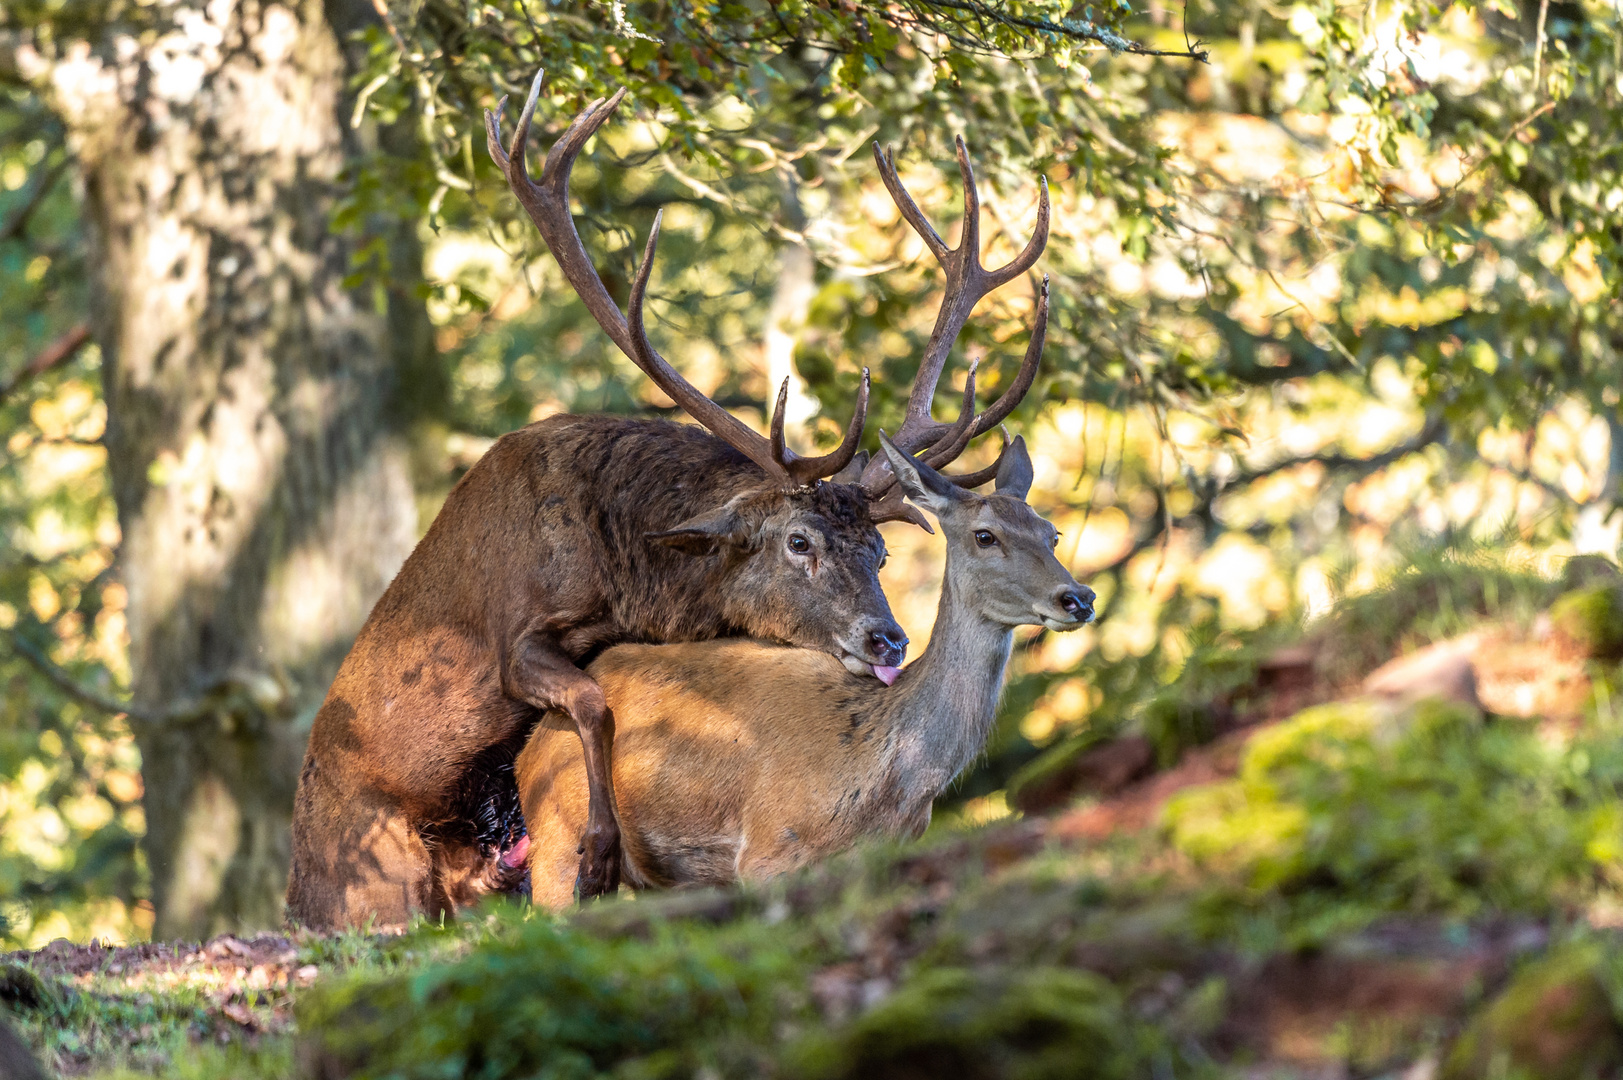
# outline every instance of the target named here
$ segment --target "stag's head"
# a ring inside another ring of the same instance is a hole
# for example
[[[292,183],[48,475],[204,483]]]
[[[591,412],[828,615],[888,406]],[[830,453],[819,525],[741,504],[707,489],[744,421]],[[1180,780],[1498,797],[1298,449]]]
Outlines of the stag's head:
[[[961,602],[988,620],[1005,626],[1040,625],[1056,631],[1073,630],[1094,619],[1095,592],[1078,583],[1054,555],[1059,532],[1025,502],[1034,472],[1022,439],[1016,437],[999,458],[994,495],[983,496],[970,492],[924,463],[904,454],[881,432],[883,450],[904,495],[937,518],[948,547],[948,577]]]
[[[584,145],[618,107],[626,90],[588,105],[548,153],[539,182],[530,180],[525,147],[542,83],[538,72],[510,143],[504,146],[499,123],[505,98],[485,117],[489,150],[583,303],[612,340],[664,391],[697,421],[755,463],[765,473],[762,488],[650,538],[698,556],[728,558],[727,604],[736,622],[755,635],[834,653],[852,672],[871,673],[889,683],[905,655],[906,638],[892,617],[876,576],[885,554],[877,523],[903,519],[930,530],[927,520],[903,500],[887,461],[857,456],[866,413],[870,379],[865,369],[852,418],[840,447],[819,457],[800,457],[787,447],[783,432],[788,382],[781,388],[768,437],[760,436],[686,381],[653,347],[644,331],[643,304],[663,216],[656,216],[625,314],[609,295],[580,240],[569,209],[569,175]],[[975,367],[971,364],[958,418],[950,424],[933,419],[930,406],[953,343],[981,297],[1030,269],[1046,244],[1049,213],[1046,185],[1042,186],[1035,234],[1016,260],[990,271],[980,263],[979,203],[967,152],[960,138],[956,151],[964,185],[964,214],[960,244],[952,250],[941,240],[898,179],[893,159],[874,144],[880,174],[902,213],[947,271],[945,295],[896,441],[933,471],[958,457],[974,438],[998,425],[1020,401],[1035,379],[1048,315],[1046,278],[1025,360],[1011,386],[985,412],[975,413]],[[983,483],[999,465],[977,475],[952,478],[965,487]]]
[[[731,620],[755,636],[833,653],[856,674],[872,674],[889,683],[905,657],[907,638],[891,614],[876,578],[885,557],[885,544],[869,515],[867,494],[856,486],[819,480],[791,491],[768,487],[739,494],[714,511],[649,538],[696,556],[721,556],[730,571],[720,577],[723,604]]]

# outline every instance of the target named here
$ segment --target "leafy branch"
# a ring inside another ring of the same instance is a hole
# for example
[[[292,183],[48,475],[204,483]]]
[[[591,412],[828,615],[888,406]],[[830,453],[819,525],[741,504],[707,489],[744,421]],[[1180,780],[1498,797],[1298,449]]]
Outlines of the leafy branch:
[[[1149,519],[1154,523],[1150,530],[1136,538],[1128,550],[1109,563],[1089,572],[1097,574],[1117,571],[1138,555],[1178,528],[1196,524],[1206,526],[1212,524],[1216,500],[1225,494],[1283,472],[1310,465],[1319,465],[1339,475],[1362,479],[1447,438],[1447,426],[1441,414],[1432,414],[1413,437],[1367,458],[1331,451],[1287,457],[1265,465],[1243,471],[1231,478],[1206,477],[1194,507],[1187,513],[1174,517],[1167,511],[1165,493],[1158,491],[1156,512]]]

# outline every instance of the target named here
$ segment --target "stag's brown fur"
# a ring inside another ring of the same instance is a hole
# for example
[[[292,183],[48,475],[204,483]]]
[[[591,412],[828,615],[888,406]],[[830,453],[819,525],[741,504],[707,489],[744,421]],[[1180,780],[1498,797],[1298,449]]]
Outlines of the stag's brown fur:
[[[1030,463],[1018,442],[996,494],[985,498],[955,490],[938,475],[913,462],[922,478],[897,472],[908,493],[938,517],[949,548],[940,608],[929,646],[891,688],[853,676],[826,654],[747,641],[619,646],[604,652],[587,670],[607,694],[616,726],[614,770],[628,882],[637,887],[714,884],[772,876],[848,847],[863,836],[915,836],[929,823],[933,799],[979,754],[993,721],[1015,625],[1039,623],[1056,630],[1074,629],[1092,616],[1093,591],[1077,584],[1052,553],[1055,529],[1022,502]],[[579,745],[566,721],[549,717],[534,731],[515,768],[531,841],[532,897],[554,909],[570,903],[576,849],[586,820]]]
[[[462,788],[471,763],[494,747],[510,761],[542,710],[553,707],[602,719],[601,691],[576,665],[605,646],[624,641],[685,641],[746,633],[823,650],[852,652],[852,627],[895,626],[875,575],[884,552],[861,489],[829,482],[785,494],[738,452],[702,430],[661,421],[559,416],[505,436],[467,473],[367,621],[314,722],[296,805],[288,915],[307,926],[328,927],[374,918],[380,925],[404,922],[412,912],[452,911],[493,888],[514,884],[469,832]],[[707,533],[689,538],[687,552],[646,536],[722,509],[729,538],[704,555]],[[809,536],[817,548],[809,559],[789,558],[783,548],[791,530]]]

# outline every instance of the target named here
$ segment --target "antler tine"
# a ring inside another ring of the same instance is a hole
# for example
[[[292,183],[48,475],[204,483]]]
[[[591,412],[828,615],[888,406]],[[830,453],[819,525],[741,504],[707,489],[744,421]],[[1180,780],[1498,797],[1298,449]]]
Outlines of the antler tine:
[[[962,453],[976,433],[977,419],[974,409],[975,401],[975,384],[979,361],[977,357],[972,361],[966,377],[965,389],[958,419],[946,431],[924,459],[926,464],[933,468],[941,468],[953,461]]]
[[[656,384],[701,424],[757,464],[774,480],[786,487],[800,486],[777,458],[770,443],[694,387],[678,374],[652,346],[646,335],[643,316],[643,302],[656,250],[663,214],[661,209],[656,215],[645,249],[644,255],[633,282],[628,308],[628,334],[631,356]]]
[[[784,435],[784,425],[789,385],[787,376],[782,383],[770,427],[770,446],[775,461],[782,466],[797,483],[808,484],[820,478],[832,476],[842,471],[856,456],[865,424],[870,388],[870,371],[864,367],[853,415],[840,445],[829,454],[813,457],[800,457],[787,447]]]
[[[1051,208],[1045,179],[1040,181],[1037,223],[1028,245],[1010,263],[991,271],[981,263],[979,245],[979,196],[966,144],[960,136],[954,142],[964,193],[964,212],[958,247],[948,249],[901,184],[894,165],[894,155],[873,144],[882,179],[900,211],[941,264],[946,274],[943,300],[910,393],[904,420],[894,441],[906,453],[947,446],[959,439],[958,423],[950,425],[933,420],[930,408],[950,350],[981,297],[1030,269],[1047,245]],[[975,435],[985,431],[1018,403],[1019,397],[1005,394],[994,407],[1004,411],[984,425],[977,419],[970,429]],[[889,469],[882,458],[874,458],[864,471],[864,484],[878,486]],[[1030,386],[1029,378],[1020,395]]]
[[[593,101],[576,119],[548,155],[540,184],[530,180],[526,163],[527,142],[545,71],[537,71],[508,149],[501,146],[500,117],[507,97],[498,101],[495,111],[484,114],[491,158],[500,166],[509,185],[548,246],[568,282],[601,327],[623,352],[637,360],[625,319],[604,286],[582,244],[569,209],[569,174],[575,159],[588,140],[616,110],[627,92],[624,87],[610,98]]]
[[[1006,391],[986,410],[976,420],[971,438],[977,437],[999,424],[1019,405],[1035,381],[1045,343],[1049,309],[1049,278],[1044,274],[1039,295],[1036,316],[1023,360],[1014,380]]]
[[[990,282],[989,291],[1008,283],[1029,270],[1045,250],[1050,226],[1051,210],[1046,176],[1039,176],[1039,203],[1037,217],[1032,237],[1022,252],[1004,266],[993,271],[984,271]]]
[[[980,249],[979,222],[980,204],[973,166],[969,159],[966,145],[962,135],[955,135],[955,154],[960,173],[964,202],[961,230],[958,248],[964,252],[966,261],[972,261],[976,269],[980,267]]]
[[[945,433],[926,458],[924,462],[933,468],[948,463],[960,455],[972,437],[977,417],[974,412],[975,382],[979,359],[973,360],[966,378],[963,400],[958,419],[950,426],[944,426]],[[893,490],[897,481],[887,464],[883,470],[875,469],[872,478],[862,482],[872,498],[884,498]]]
[[[862,485],[869,490],[869,516],[875,524],[893,521],[907,521],[933,534],[934,530],[925,516],[915,507],[904,501],[904,495],[894,478],[888,476],[883,486],[876,488],[862,480]]]
[[[876,524],[892,521],[905,521],[918,526],[933,535],[934,530],[925,516],[915,507],[904,501],[899,490],[879,500],[869,500],[869,518]]]
[[[977,487],[995,478],[1006,454],[1013,443],[1006,426],[1000,426],[1003,443],[997,457],[988,467],[969,473],[947,477],[956,485],[965,489]]]
[[[940,237],[901,182],[895,166],[893,150],[883,150],[877,140],[872,145],[882,180],[902,215],[922,238],[926,245],[939,260],[945,260],[951,255],[951,251]]]

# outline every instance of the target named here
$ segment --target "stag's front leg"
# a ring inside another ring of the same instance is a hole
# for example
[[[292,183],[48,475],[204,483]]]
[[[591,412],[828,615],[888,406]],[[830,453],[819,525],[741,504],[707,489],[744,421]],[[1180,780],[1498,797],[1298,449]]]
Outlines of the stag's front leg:
[[[587,827],[582,844],[576,891],[581,900],[614,893],[618,889],[621,869],[620,833],[612,783],[612,721],[603,692],[596,682],[579,669],[551,635],[541,630],[526,631],[514,644],[509,653],[503,676],[504,692],[539,709],[561,709],[575,722],[583,747],[589,798]]]

